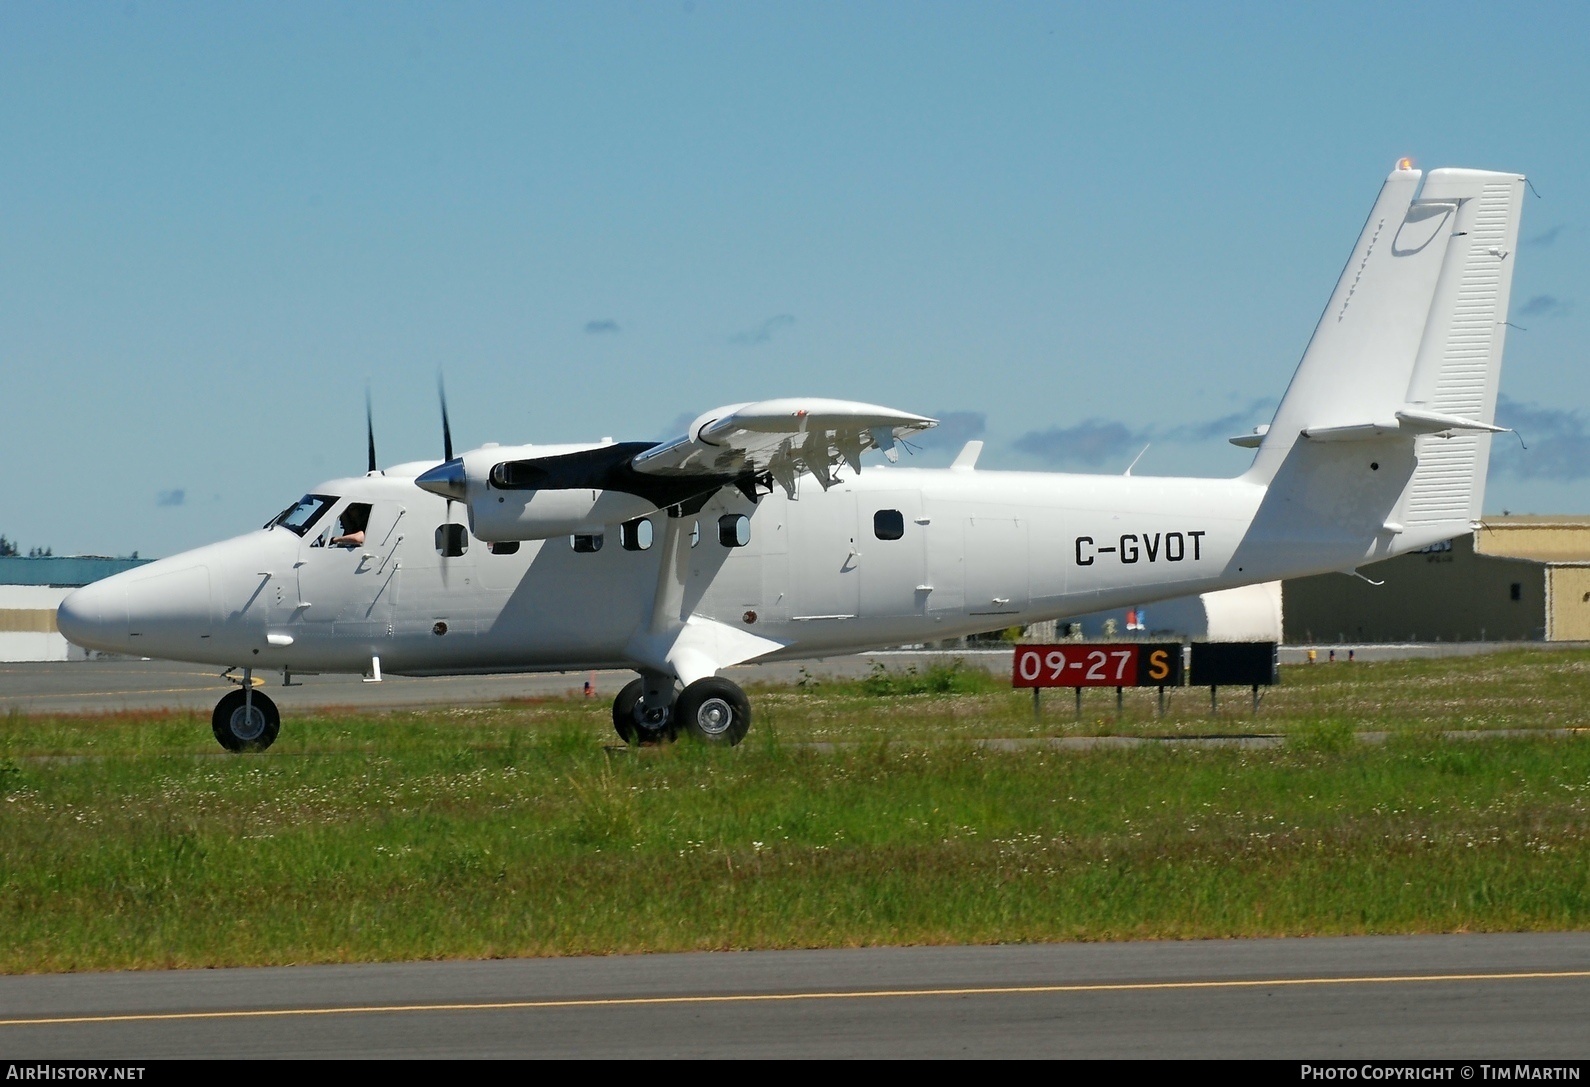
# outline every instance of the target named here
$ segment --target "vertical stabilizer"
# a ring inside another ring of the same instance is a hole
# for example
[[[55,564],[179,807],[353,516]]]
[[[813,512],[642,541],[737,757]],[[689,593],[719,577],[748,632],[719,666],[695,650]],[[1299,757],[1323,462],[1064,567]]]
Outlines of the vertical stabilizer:
[[[1520,174],[1442,168],[1423,176],[1403,163],[1388,178],[1245,479],[1267,485],[1267,494],[1246,541],[1309,555],[1322,569],[1348,568],[1461,534],[1480,513],[1494,415],[1524,182]]]

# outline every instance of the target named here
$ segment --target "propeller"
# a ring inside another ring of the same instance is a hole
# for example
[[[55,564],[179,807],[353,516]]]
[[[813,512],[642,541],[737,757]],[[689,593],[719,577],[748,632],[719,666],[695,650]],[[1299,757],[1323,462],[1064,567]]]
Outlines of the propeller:
[[[368,448],[368,474],[375,474],[379,471],[378,467],[373,426],[373,414],[370,388],[367,383],[366,395],[367,438]]]
[[[444,462],[418,475],[416,482],[421,488],[446,498],[449,504],[448,509],[450,517],[450,504],[454,499],[463,500],[467,497],[467,483],[463,461],[454,455],[444,384],[439,374],[438,381],[438,393],[441,411],[444,451]]]
[[[454,458],[443,376],[438,374],[438,391],[442,420],[444,447],[444,461],[451,462]]]
[[[444,497],[446,503],[445,524],[450,526],[454,524],[452,510],[453,501],[467,498],[467,482],[463,460],[454,455],[450,423],[443,379],[439,373],[438,378],[438,396],[442,421],[444,462],[422,474],[415,481],[424,489]],[[444,579],[449,564],[445,561],[451,548],[443,550],[442,570]]]

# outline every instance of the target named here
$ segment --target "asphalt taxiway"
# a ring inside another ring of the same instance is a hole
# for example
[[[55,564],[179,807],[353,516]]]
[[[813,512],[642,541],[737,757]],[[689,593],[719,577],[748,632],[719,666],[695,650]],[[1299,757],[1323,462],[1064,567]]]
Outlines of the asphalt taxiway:
[[[753,952],[0,977],[0,1059],[138,1060],[178,1057],[1149,1057],[1378,1058],[1575,1060],[1590,1049],[1590,932]]]

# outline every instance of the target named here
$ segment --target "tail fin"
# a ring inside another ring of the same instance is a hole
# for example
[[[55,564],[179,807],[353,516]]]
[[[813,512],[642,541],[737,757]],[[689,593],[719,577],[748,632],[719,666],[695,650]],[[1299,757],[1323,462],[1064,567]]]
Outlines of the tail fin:
[[[1495,407],[1524,180],[1519,174],[1440,168],[1425,176],[1403,164],[1389,176],[1245,479],[1298,492],[1272,495],[1319,529],[1333,520],[1338,545],[1367,530],[1381,538],[1364,558],[1382,557],[1460,534],[1480,512]],[[1357,460],[1386,465],[1388,472],[1372,477],[1357,472]]]

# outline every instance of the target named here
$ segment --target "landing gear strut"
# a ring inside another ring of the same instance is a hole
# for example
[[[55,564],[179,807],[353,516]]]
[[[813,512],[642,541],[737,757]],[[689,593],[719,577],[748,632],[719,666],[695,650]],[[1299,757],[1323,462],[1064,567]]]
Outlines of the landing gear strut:
[[[720,746],[736,746],[745,736],[750,724],[750,703],[741,689],[729,680],[713,677],[698,680],[674,696],[671,678],[659,676],[648,676],[631,682],[620,692],[613,705],[614,726],[619,735],[632,746],[673,740],[681,728],[697,741]]]
[[[216,738],[225,749],[234,752],[261,751],[269,747],[277,737],[280,727],[280,715],[273,701],[250,686],[230,692],[219,701],[212,715],[212,729]]]

